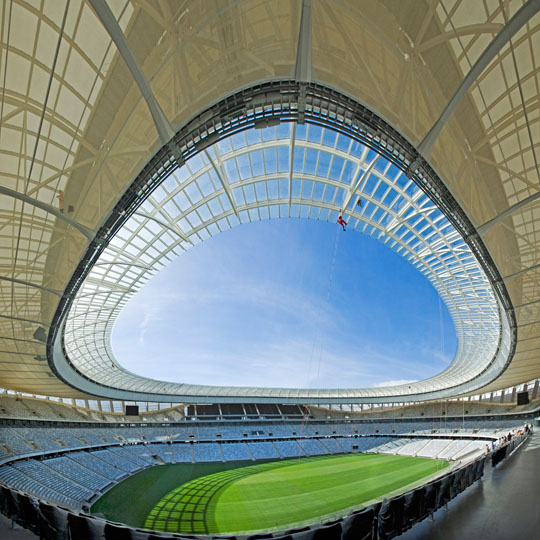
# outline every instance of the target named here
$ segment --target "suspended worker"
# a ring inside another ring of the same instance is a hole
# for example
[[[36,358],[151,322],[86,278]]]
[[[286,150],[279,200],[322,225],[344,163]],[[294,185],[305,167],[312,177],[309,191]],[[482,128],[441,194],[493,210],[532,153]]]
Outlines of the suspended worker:
[[[345,227],[347,224],[347,223],[343,218],[341,214],[340,214],[338,218],[337,223],[342,226],[344,232],[346,230]]]

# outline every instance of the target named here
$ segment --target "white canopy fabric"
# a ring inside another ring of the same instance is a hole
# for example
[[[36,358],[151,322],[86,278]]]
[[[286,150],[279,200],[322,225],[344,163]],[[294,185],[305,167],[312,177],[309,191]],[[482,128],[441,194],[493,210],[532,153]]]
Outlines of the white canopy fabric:
[[[487,327],[472,324],[475,335],[491,336],[460,364],[466,370],[454,375],[454,386],[486,365],[486,357],[498,354],[503,334],[513,335],[514,344],[505,348],[511,362],[501,362],[499,374],[474,389],[486,393],[540,377],[540,300],[537,227],[540,209],[538,154],[540,149],[540,2],[384,0],[380,2],[263,0],[179,2],[81,0],[47,2],[7,0],[0,6],[0,119],[0,225],[1,229],[0,316],[0,383],[2,387],[44,395],[79,397],[101,391],[93,385],[66,381],[45,343],[80,265],[91,245],[100,245],[98,234],[118,203],[157,152],[197,115],[236,92],[265,82],[291,80],[322,85],[354,99],[399,132],[438,175],[470,221],[488,251],[510,301],[518,331],[491,298]],[[79,366],[80,381],[97,379],[119,388],[130,378],[117,366],[93,371],[95,337],[87,351],[73,345],[69,323],[64,346]],[[190,243],[192,231],[177,224],[192,210],[175,203],[179,215],[168,214],[165,206],[173,192],[164,184],[161,202],[156,191],[140,212],[164,212],[182,232],[178,248]],[[230,188],[213,184],[225,197],[220,204],[248,207],[249,199],[236,200],[234,181]],[[219,158],[241,160],[242,151],[220,156],[198,154],[209,176]],[[298,145],[302,151],[341,153],[336,144],[330,151],[322,140]],[[134,215],[126,225],[136,235],[153,219]],[[130,380],[130,388],[141,392],[154,382]],[[113,318],[101,322],[105,349]],[[91,270],[93,277],[112,271],[99,264]],[[275,141],[260,141],[260,150],[278,148]],[[329,201],[327,220],[342,202]],[[303,170],[298,178],[301,182],[318,181]],[[153,262],[143,261],[141,273],[150,275]],[[191,185],[200,187],[198,171],[192,171]],[[262,185],[252,169],[254,178],[237,180]],[[258,199],[256,207],[269,206],[268,199]],[[243,395],[239,390],[227,389],[228,396]],[[342,181],[325,176],[324,185]],[[359,216],[359,223],[367,223],[371,216]],[[124,291],[117,288],[116,306]],[[152,391],[166,392],[162,385]]]

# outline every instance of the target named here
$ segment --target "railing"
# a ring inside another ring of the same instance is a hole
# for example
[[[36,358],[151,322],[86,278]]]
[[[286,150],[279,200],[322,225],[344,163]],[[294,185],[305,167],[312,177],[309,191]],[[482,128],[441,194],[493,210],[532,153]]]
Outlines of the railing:
[[[494,467],[501,461],[512,454],[528,437],[530,435],[530,431],[527,427],[525,432],[520,435],[512,437],[510,441],[506,442],[494,449],[495,450],[491,453],[492,467]]]

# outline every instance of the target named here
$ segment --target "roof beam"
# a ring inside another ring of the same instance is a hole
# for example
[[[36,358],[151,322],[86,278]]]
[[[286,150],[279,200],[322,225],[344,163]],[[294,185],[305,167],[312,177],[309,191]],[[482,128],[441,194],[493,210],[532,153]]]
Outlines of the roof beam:
[[[102,287],[110,289],[110,290],[125,293],[132,293],[136,291],[127,287],[122,286],[117,283],[110,282],[93,277],[88,276],[85,281],[87,283],[92,283]]]
[[[150,214],[138,210],[133,213],[133,215],[137,215],[144,218],[149,219],[157,223],[164,228],[170,230],[185,241],[193,245],[193,243],[174,222],[166,223],[163,221]]]
[[[312,81],[312,0],[303,0],[302,7],[296,62],[294,74],[295,80],[301,83],[308,83]],[[300,90],[298,98],[297,109],[298,118],[297,123],[304,124],[306,101],[306,89],[305,84],[300,84]]]
[[[62,296],[62,292],[45,286],[19,279],[7,277],[8,276],[0,276],[0,280],[22,285],[25,286],[35,288],[51,293],[60,297]]]
[[[482,235],[491,227],[515,212],[521,208],[527,206],[531,204],[540,198],[540,191],[530,196],[515,204],[511,206],[506,210],[494,218],[484,223],[484,224],[477,228],[478,233]]]
[[[291,130],[290,148],[289,171],[288,185],[289,193],[289,200],[288,204],[289,208],[289,218],[290,214],[292,202],[292,188],[294,157],[295,146],[296,132],[296,123],[293,123]]]
[[[113,266],[122,265],[126,265],[132,267],[136,267],[147,270],[151,270],[153,268],[149,265],[147,265],[140,263],[133,263],[125,261],[120,261],[106,262],[102,261],[104,262],[97,262],[92,266],[96,267],[98,266],[115,265]]]
[[[312,82],[312,8],[313,0],[303,0],[302,5],[301,19],[300,26],[295,69],[295,80],[299,82]]]
[[[540,0],[528,0],[514,15],[500,31],[479,57],[461,83],[435,123],[423,139],[418,148],[419,153],[427,160],[431,152],[432,148],[442,129],[470,88],[484,70],[500,51],[522,27],[525,24],[540,10]]]
[[[78,230],[91,241],[94,238],[95,234],[92,230],[74,220],[56,208],[48,204],[38,200],[23,193],[18,192],[4,186],[0,186],[0,193],[14,198],[39,208],[66,222]]]
[[[518,324],[518,328],[520,329],[524,327],[532,326],[540,323],[540,320],[536,320],[536,321],[529,322],[524,324]],[[525,340],[520,340],[520,342],[523,341]]]
[[[351,183],[348,193],[342,205],[342,212],[344,212],[349,204],[354,195],[359,188],[363,180],[367,178],[378,161],[381,156],[377,154],[377,157],[375,157],[364,171],[360,168],[359,174],[356,182]]]
[[[174,132],[155,96],[147,79],[141,67],[137,61],[129,44],[127,39],[108,5],[105,0],[89,0],[90,4],[110,36],[116,45],[119,52],[131,73],[134,80],[138,86],[147,104],[155,124],[160,139],[163,144],[167,144],[174,137]]]
[[[204,153],[206,157],[209,161],[217,176],[222,186],[229,201],[236,216],[239,218],[238,210],[228,183],[224,180],[223,175],[218,169],[207,149],[205,149]],[[220,169],[223,170],[223,166],[221,161],[216,151],[216,154]]]
[[[42,346],[43,344],[42,342],[35,340],[26,339],[13,337],[14,336],[0,336],[0,340],[13,341],[27,343],[29,343]]]
[[[540,268],[540,264],[536,264],[532,266],[527,268],[526,268],[514,273],[507,276],[503,277],[503,281],[505,281],[505,282],[521,275]]]
[[[538,300],[535,300],[518,305],[515,305],[514,308],[515,310],[519,309],[533,305],[540,303],[540,299],[536,299]]]
[[[46,326],[50,326],[50,324],[42,321],[38,321],[30,319],[23,318],[12,316],[4,315],[0,315],[0,318],[8,319],[22,322],[26,322],[39,325]]]

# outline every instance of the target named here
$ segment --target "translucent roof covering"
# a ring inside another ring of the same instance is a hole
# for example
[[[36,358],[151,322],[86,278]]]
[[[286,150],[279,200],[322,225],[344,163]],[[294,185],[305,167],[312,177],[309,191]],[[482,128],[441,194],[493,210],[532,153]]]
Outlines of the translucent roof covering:
[[[182,201],[169,201],[166,249],[181,250],[234,220],[263,219],[266,212],[290,210],[277,181],[278,205],[265,202],[257,188],[273,198],[279,168],[263,182],[249,182],[242,175],[257,162],[246,165],[240,148],[234,150],[239,183],[220,188],[215,179],[232,173],[217,158],[229,159],[234,151],[205,145],[208,156],[196,149],[206,117],[238,120],[255,102],[231,98],[267,83],[294,83],[295,89],[279,90],[259,103],[295,101],[289,119],[303,121],[303,114],[332,111],[343,96],[367,110],[362,119],[341,110],[339,121],[369,125],[376,144],[392,146],[397,140],[378,131],[382,120],[403,138],[409,177],[432,169],[451,197],[433,199],[446,211],[455,204],[466,243],[475,253],[499,300],[500,323],[496,359],[476,380],[477,391],[489,392],[536,379],[540,374],[540,196],[539,139],[540,49],[540,3],[536,0],[499,1],[441,0],[432,3],[386,0],[367,2],[323,0],[244,0],[240,2],[194,2],[117,0],[12,0],[0,3],[0,265],[0,386],[41,395],[81,398],[104,390],[81,375],[67,383],[65,369],[53,359],[63,346],[54,342],[58,323],[75,291],[107,234],[106,226],[119,203],[136,195],[131,186],[160,152],[190,157],[198,154],[213,190],[224,189],[218,199],[195,179],[190,184],[203,198],[181,225]],[[337,180],[316,178],[320,171],[303,170],[302,182],[292,182],[290,209],[330,221],[342,201],[329,198],[332,188],[342,197]],[[352,218],[368,233],[388,227],[373,199],[360,212],[351,207]],[[322,110],[314,87],[336,92]],[[193,135],[190,150],[170,143],[188,133]],[[136,287],[138,267],[132,265],[126,282]],[[173,195],[164,184],[152,197]],[[411,261],[424,269],[421,255],[411,252]],[[318,144],[306,149],[298,136],[294,145],[314,153]],[[455,393],[468,393],[463,386],[454,386]],[[318,183],[326,186],[319,202]],[[406,232],[402,242],[414,249]],[[149,249],[146,259],[159,257]],[[152,213],[147,203],[140,212]],[[87,346],[96,347],[93,336]]]
[[[424,192],[397,167],[362,144],[332,130],[311,124],[282,123],[278,126],[249,130],[225,139],[196,155],[170,174],[120,229],[100,256],[77,294],[68,317],[64,336],[66,353],[73,365],[88,378],[104,385],[134,391],[188,395],[228,395],[232,392],[248,395],[309,395],[313,397],[336,397],[343,389],[306,390],[249,388],[237,389],[189,385],[158,382],[132,375],[121,367],[122,359],[114,359],[109,338],[119,311],[140,286],[168,262],[199,242],[237,225],[265,219],[297,217],[334,222],[344,207],[349,228],[379,240],[408,260],[431,281],[448,307],[455,326],[458,340],[457,354],[449,368],[436,377],[399,388],[347,390],[349,396],[369,397],[431,392],[466,382],[480,373],[491,363],[499,344],[501,327],[499,309],[488,279],[463,239]]]

